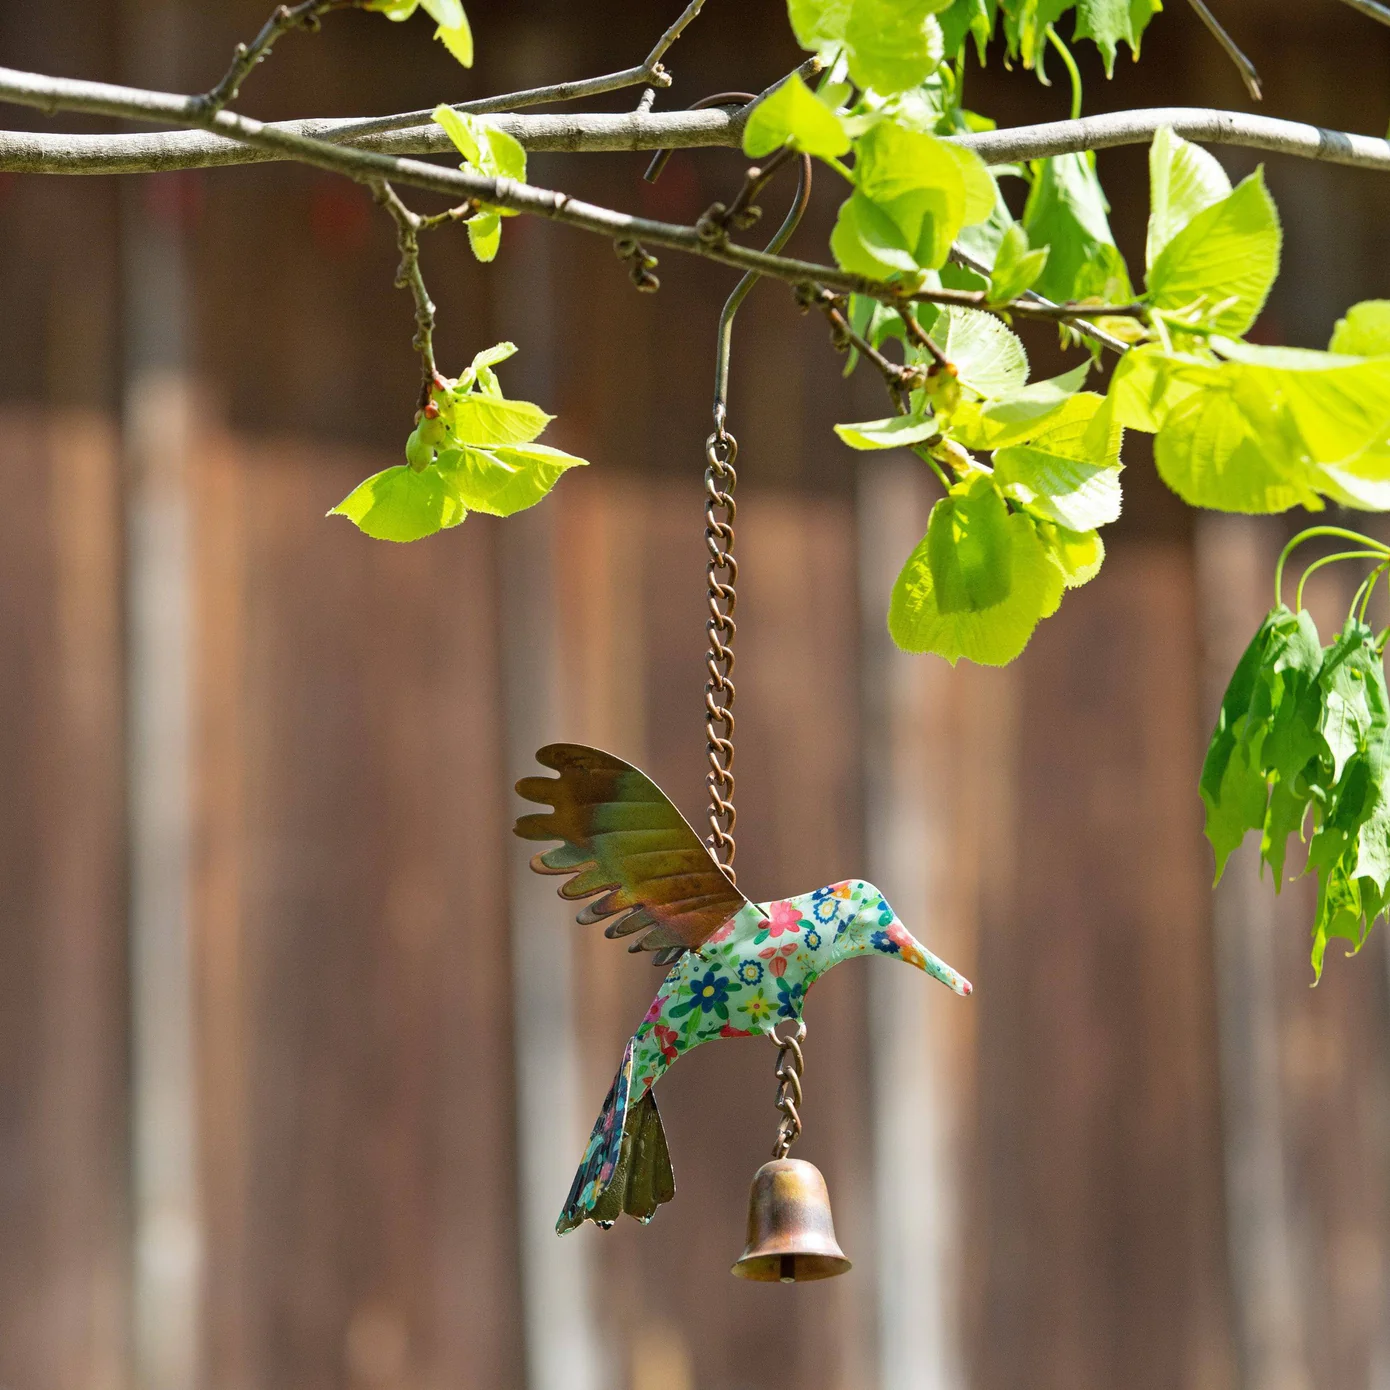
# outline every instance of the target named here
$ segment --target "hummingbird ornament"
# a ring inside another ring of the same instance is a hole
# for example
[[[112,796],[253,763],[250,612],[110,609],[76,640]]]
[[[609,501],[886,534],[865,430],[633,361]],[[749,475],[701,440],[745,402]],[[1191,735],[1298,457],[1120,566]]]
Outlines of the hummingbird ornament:
[[[971,984],[916,940],[872,884],[853,879],[798,896],[759,904],[746,899],[666,795],[641,770],[606,752],[576,744],[551,744],[539,750],[537,760],[560,776],[525,778],[516,785],[521,797],[553,808],[518,818],[515,834],[529,840],[562,842],[532,857],[531,867],[541,873],[572,876],[558,890],[564,899],[593,899],[577,913],[581,925],[612,918],[605,935],[633,938],[629,950],[653,953],[656,966],[670,966],[650,1007],[628,1042],[556,1226],[561,1235],[590,1220],[607,1229],[625,1212],[645,1224],[674,1194],[673,1170],[652,1087],[679,1056],[712,1039],[772,1035],[780,1021],[800,1022],[808,990],[826,971],[853,957],[881,955],[920,969],[962,996],[971,994]]]

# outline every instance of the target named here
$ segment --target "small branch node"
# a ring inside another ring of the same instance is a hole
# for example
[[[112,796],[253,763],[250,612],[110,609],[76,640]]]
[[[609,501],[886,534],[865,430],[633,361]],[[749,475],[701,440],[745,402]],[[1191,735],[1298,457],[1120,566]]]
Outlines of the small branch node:
[[[630,278],[640,293],[655,293],[660,287],[660,281],[653,271],[659,263],[658,258],[646,251],[637,240],[629,238],[615,240],[614,247],[616,256],[628,264]]]

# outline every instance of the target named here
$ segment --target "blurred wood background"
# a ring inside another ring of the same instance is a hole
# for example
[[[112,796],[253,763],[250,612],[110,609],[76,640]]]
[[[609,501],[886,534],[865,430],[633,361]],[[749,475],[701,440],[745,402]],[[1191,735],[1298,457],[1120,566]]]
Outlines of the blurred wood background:
[[[0,1386],[7,1390],[424,1390],[446,1386],[741,1390],[792,1382],[814,1389],[1385,1390],[1390,1374],[1390,990],[1384,934],[1308,991],[1306,893],[1272,894],[1245,863],[1213,897],[1195,776],[1224,678],[1267,604],[1269,566],[1288,524],[1190,517],[1155,479],[1141,440],[1130,440],[1126,506],[1098,581],[1070,596],[1008,670],[957,669],[883,649],[886,587],[932,490],[901,462],[851,458],[828,425],[882,412],[875,382],[843,379],[822,329],[772,287],[753,295],[736,329],[731,423],[740,440],[739,772],[741,884],[762,898],[870,872],[930,944],[977,981],[968,1005],[931,989],[905,999],[867,966],[827,977],[810,1005],[805,1154],[825,1169],[852,1276],[792,1290],[734,1282],[748,1185],[773,1133],[771,1055],[752,1042],[694,1053],[662,1086],[680,1196],[651,1226],[542,1239],[654,974],[528,887],[510,787],[541,740],[592,740],[642,764],[692,817],[703,799],[701,471],[714,321],[730,276],[663,255],[661,293],[638,297],[603,242],[513,220],[490,270],[444,233],[424,249],[446,367],[503,336],[522,345],[506,380],[559,414],[553,440],[594,460],[533,514],[392,548],[322,516],[358,479],[398,457],[416,377],[389,226],[360,191],[309,171],[273,166],[136,180],[0,180],[0,891]],[[248,85],[244,108],[260,116],[386,111],[630,65],[669,17],[650,5],[473,2],[480,66],[464,75],[412,24],[336,15],[315,40],[292,35]],[[260,2],[17,0],[0,10],[0,61],[54,72],[200,90],[265,16]],[[1273,159],[1268,172],[1286,224],[1284,274],[1260,331],[1319,347],[1348,302],[1390,293],[1384,242],[1390,184],[1368,173]],[[1270,112],[1379,133],[1390,116],[1390,34],[1341,6],[1227,0],[1220,14],[1261,68]],[[1108,87],[1086,49],[1087,106],[1250,103],[1193,13],[1175,1]],[[762,86],[795,62],[780,0],[715,1],[673,55],[675,105],[716,89]],[[640,183],[644,157],[534,158],[533,181],[688,221],[738,177],[736,154],[677,154],[658,185]],[[1008,123],[1065,115],[1067,94],[996,66],[971,78],[971,103]],[[1146,208],[1143,150],[1101,156],[1119,238],[1138,265]],[[531,986],[563,988],[567,1021],[536,1072],[534,1021],[515,1014]],[[892,1249],[893,1193],[921,1186],[901,1220],[939,1253]],[[838,194],[825,178],[799,245],[822,246]],[[886,1039],[903,1038],[911,1086],[885,1093]],[[881,827],[896,806],[919,837],[885,849]],[[1059,361],[1054,344],[1029,336],[1040,376]]]

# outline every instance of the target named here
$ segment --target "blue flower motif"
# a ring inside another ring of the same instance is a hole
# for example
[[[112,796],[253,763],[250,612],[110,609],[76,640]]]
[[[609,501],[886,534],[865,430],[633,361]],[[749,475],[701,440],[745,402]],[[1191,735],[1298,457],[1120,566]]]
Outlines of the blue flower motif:
[[[697,1009],[706,1014],[714,1012],[723,1020],[728,1021],[728,1000],[731,989],[742,989],[741,985],[720,976],[712,966],[702,977],[691,982],[689,997],[669,1011],[671,1017],[680,1017]]]
[[[900,950],[899,944],[894,940],[887,931],[880,930],[873,933],[871,937],[871,944],[875,950],[885,954],[898,954]]]
[[[765,975],[765,968],[760,961],[750,960],[745,960],[738,966],[737,973],[738,977],[742,983],[751,987],[759,984]]]
[[[776,982],[778,994],[778,1012],[780,1017],[794,1019],[798,1017],[805,994],[805,984],[801,981],[789,986],[785,977],[777,977]]]
[[[819,934],[813,928],[807,930],[803,936],[803,942],[807,949],[814,951],[819,949],[822,943],[822,939]]]
[[[827,925],[836,920],[839,909],[839,900],[827,893],[823,896],[814,896],[811,909],[811,914],[815,921],[822,925]]]

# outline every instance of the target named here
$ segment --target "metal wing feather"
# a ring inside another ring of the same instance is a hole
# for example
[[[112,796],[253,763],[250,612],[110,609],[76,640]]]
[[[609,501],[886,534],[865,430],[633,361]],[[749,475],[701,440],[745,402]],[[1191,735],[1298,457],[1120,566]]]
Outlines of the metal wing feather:
[[[520,816],[514,830],[519,837],[535,840],[561,840],[561,846],[534,855],[530,866],[539,873],[573,875],[558,891],[569,900],[600,896],[580,909],[576,920],[587,925],[621,913],[605,930],[608,937],[638,935],[629,950],[657,952],[655,964],[666,964],[699,945],[748,901],[730,881],[686,820],[654,782],[636,768],[611,754],[582,745],[552,744],[536,752],[538,762],[559,772],[559,778],[527,777],[515,789],[525,799],[551,806],[553,811]]]

